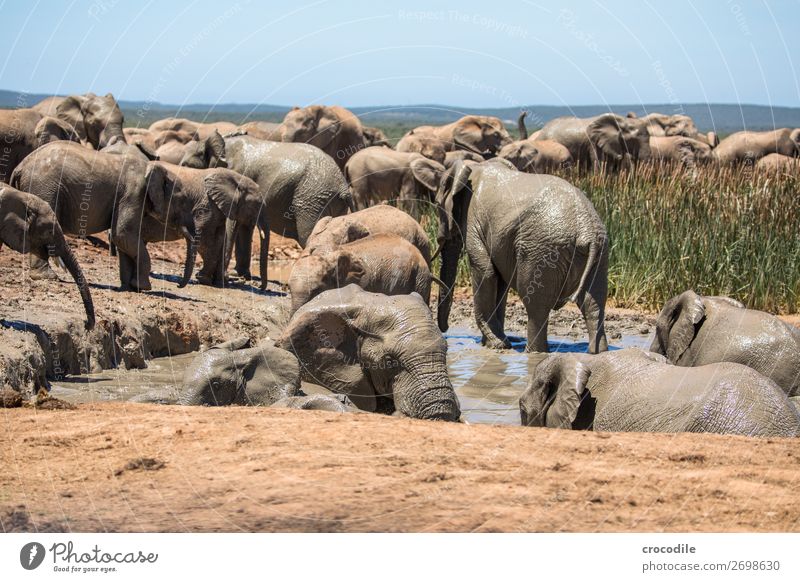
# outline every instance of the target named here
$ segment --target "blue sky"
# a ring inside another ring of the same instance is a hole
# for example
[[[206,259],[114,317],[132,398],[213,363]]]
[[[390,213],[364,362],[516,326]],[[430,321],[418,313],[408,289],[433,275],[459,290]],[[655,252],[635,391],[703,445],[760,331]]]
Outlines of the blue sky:
[[[4,33],[0,38],[0,88],[40,93],[111,92],[121,99],[153,100],[171,104],[239,102],[302,105],[317,102],[363,105],[435,103],[475,107],[551,104],[561,105],[714,102],[799,106],[800,40],[800,0],[766,1],[592,1],[538,2],[469,1],[349,2],[326,0],[278,3],[241,0],[226,3],[202,0],[180,2],[105,0],[0,0]]]

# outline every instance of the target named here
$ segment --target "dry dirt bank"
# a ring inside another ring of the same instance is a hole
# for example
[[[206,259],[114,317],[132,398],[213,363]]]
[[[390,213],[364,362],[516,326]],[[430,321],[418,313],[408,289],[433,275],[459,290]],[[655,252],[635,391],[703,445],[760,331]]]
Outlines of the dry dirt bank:
[[[0,528],[5,531],[687,531],[797,531],[800,527],[800,456],[796,441],[703,435],[604,434],[499,426],[446,424],[370,415],[245,408],[191,408],[125,403],[82,405],[76,410],[0,409],[0,466],[11,469],[0,472]]]

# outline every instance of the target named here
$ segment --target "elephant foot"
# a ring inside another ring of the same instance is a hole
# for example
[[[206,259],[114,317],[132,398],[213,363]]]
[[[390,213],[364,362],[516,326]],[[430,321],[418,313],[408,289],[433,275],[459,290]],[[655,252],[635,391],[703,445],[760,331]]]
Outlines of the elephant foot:
[[[30,278],[33,280],[59,280],[57,275],[50,267],[46,262],[42,267],[31,268],[29,272]]]
[[[504,336],[503,338],[482,336],[481,344],[491,349],[501,350],[506,349],[511,349],[512,347],[510,340]]]

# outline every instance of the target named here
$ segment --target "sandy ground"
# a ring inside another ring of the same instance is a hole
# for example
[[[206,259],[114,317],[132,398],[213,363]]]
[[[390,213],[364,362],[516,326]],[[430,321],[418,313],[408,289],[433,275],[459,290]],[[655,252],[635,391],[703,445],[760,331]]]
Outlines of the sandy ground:
[[[798,531],[800,515],[800,456],[795,441],[700,435],[606,434],[499,426],[446,424],[369,415],[245,408],[183,408],[141,404],[85,405],[76,410],[0,409],[0,465],[11,469],[0,472],[0,526],[5,531],[612,531]]]

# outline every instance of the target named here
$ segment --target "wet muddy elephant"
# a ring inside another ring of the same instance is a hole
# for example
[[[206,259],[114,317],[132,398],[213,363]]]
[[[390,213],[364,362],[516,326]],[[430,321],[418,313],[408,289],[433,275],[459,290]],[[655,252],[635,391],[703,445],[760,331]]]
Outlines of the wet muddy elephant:
[[[451,289],[455,281],[460,253],[465,246],[471,270],[475,317],[484,344],[494,348],[507,348],[511,345],[504,332],[505,305],[509,288],[519,293],[528,315],[527,346],[528,351],[546,352],[548,320],[551,310],[560,308],[570,299],[574,300],[582,311],[589,333],[589,352],[594,353],[607,350],[607,342],[604,329],[604,314],[607,289],[608,240],[603,222],[584,193],[567,182],[554,176],[518,172],[501,159],[477,164],[457,164],[445,174],[436,199],[440,209],[439,243],[442,247],[442,264],[439,277],[444,284],[440,291],[438,316],[439,328],[446,332],[452,300]]]
[[[668,300],[657,318],[655,336],[650,351],[666,356],[671,363],[680,366],[698,366],[719,362],[734,362],[749,366],[771,379],[790,396],[800,396],[800,329],[764,312],[746,309],[741,303],[726,297],[712,297],[702,296],[690,290]]]
[[[296,357],[285,350],[275,347],[270,340],[256,345],[245,337],[229,341],[212,347],[196,356],[184,373],[182,390],[178,400],[178,404],[217,406],[236,405],[269,406],[283,399],[297,396],[300,392],[300,368]]]
[[[690,368],[672,366],[661,356],[636,349],[626,349],[593,356],[577,354],[554,354],[539,364],[520,400],[521,423],[525,426],[620,432],[693,432],[731,434],[750,436],[800,437],[800,415],[784,393],[776,384],[749,367],[734,363],[719,363]]]
[[[0,248],[4,245],[20,253],[31,253],[46,262],[50,256],[60,258],[77,284],[87,316],[86,329],[92,329],[95,324],[95,314],[89,286],[76,257],[66,240],[54,212],[46,203],[37,197],[0,183]]]
[[[429,303],[432,277],[429,267],[423,256],[413,244],[394,234],[374,234],[339,246],[324,253],[309,254],[300,258],[293,267],[288,282],[292,300],[292,310],[295,311],[322,292],[352,284],[360,285],[364,290],[389,295],[403,295],[415,292],[421,296],[426,305]]]
[[[368,411],[397,412],[413,418],[456,421],[460,416],[459,403],[447,373],[446,361],[447,343],[435,325],[428,307],[418,294],[389,296],[367,292],[353,284],[343,288],[324,292],[299,309],[275,344],[292,352],[299,358],[302,378],[340,394],[346,394],[359,409]]]

